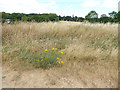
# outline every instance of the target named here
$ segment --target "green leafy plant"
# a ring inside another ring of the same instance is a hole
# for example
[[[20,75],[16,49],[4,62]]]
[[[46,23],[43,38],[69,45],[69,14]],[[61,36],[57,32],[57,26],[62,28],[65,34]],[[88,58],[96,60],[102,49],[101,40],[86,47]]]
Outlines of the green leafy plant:
[[[33,64],[36,68],[49,68],[55,66],[62,65],[63,63],[62,58],[63,52],[60,52],[56,49],[58,48],[53,48],[51,47],[50,49],[46,49],[40,54],[31,55],[29,54],[28,56],[28,53],[24,52],[21,53],[22,59],[23,60],[29,60],[29,63]]]

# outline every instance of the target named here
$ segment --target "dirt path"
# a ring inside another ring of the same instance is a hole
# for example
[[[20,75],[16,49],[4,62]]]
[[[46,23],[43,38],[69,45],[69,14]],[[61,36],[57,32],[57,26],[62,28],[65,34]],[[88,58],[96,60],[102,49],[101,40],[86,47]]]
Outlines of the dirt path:
[[[90,87],[98,88],[96,87],[102,88],[111,87],[113,86],[109,83],[111,82],[106,82],[102,79],[94,75],[84,71],[81,71],[77,74],[79,75],[75,75],[71,73],[67,73],[59,71],[60,70],[62,69],[52,69],[48,70],[38,69],[29,71],[25,71],[20,73],[17,71],[15,71],[7,67],[3,67],[2,86],[4,88],[49,88],[47,87],[54,88],[92,88]]]

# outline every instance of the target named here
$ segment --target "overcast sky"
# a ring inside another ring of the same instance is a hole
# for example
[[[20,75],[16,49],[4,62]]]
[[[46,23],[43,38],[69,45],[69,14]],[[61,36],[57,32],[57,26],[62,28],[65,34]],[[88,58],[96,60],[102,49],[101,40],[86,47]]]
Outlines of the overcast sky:
[[[100,16],[102,14],[107,14],[108,16],[108,13],[114,11],[118,12],[118,4],[119,0],[0,0],[0,12],[3,11],[8,13],[12,13],[14,12],[19,13],[17,12],[22,13],[56,13],[58,15],[65,16],[63,15],[68,16],[66,15],[72,16],[74,13],[74,16],[83,17],[88,14],[91,10],[95,10],[99,15]]]

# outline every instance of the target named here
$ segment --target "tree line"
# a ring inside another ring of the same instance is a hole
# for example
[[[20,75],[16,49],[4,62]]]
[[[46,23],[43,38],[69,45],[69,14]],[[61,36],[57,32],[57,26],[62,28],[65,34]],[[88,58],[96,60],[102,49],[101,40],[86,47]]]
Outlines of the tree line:
[[[74,16],[59,16],[61,15],[57,16],[59,15],[52,13],[47,14],[49,13],[40,14],[32,13],[28,14],[20,13],[10,13],[0,12],[1,15],[2,13],[2,20],[1,18],[2,23],[9,21],[11,22],[20,21],[25,21],[29,22],[33,21],[38,22],[47,22],[51,21],[55,22],[60,20],[67,21],[72,21],[79,22],[88,21],[92,23],[98,22],[101,23],[105,23],[109,22],[114,23],[120,22],[120,11],[118,12],[113,11],[109,13],[108,12],[109,16],[105,15],[107,14],[103,14],[98,18],[98,14],[97,12],[93,10],[94,11],[90,11],[85,17],[86,18]]]
[[[85,19],[92,23],[96,22],[105,23],[110,22],[114,23],[112,22],[116,23],[120,21],[120,10],[118,13],[114,11],[113,11],[107,14],[109,15],[108,17],[106,14],[102,14],[99,19],[98,17],[98,13],[94,12],[96,11],[91,11],[88,13],[89,14],[85,16]]]
[[[3,23],[7,20],[9,19],[11,22],[18,21],[26,21],[30,22],[33,21],[40,22],[47,21],[45,22],[52,21],[59,21],[59,17],[55,14],[49,13],[51,14],[37,14],[33,13],[29,14],[19,13],[14,13],[10,14],[10,13],[1,12],[2,16],[2,21]]]

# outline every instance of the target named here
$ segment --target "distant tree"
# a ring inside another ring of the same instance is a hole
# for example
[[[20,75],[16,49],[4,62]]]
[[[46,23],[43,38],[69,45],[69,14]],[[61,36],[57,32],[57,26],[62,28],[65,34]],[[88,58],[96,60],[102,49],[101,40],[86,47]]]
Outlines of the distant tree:
[[[48,15],[40,15],[39,18],[39,22],[47,21],[48,22],[49,21],[49,17],[46,16]]]
[[[104,17],[109,17],[105,14],[103,14],[102,13],[101,18]]]
[[[84,20],[84,18],[80,17],[78,17],[78,21],[83,22]]]
[[[59,21],[59,17],[56,17],[55,20],[56,21],[58,22]]]
[[[115,18],[115,14],[116,16],[117,12],[113,11],[110,13],[109,14],[111,18]]]
[[[19,14],[15,13],[12,13],[11,16],[12,21],[19,21],[17,19],[17,15]]]
[[[7,13],[3,12],[2,13],[2,19],[7,19],[8,17]]]
[[[105,15],[107,14],[102,14],[100,18],[98,18],[98,14],[94,11],[90,11],[85,17],[85,18],[74,16],[75,15],[69,16],[57,16],[57,14],[51,13],[46,13],[42,14],[32,13],[28,14],[20,13],[15,13],[9,14],[11,13],[0,12],[2,14],[2,18],[1,20],[3,23],[7,21],[8,20],[12,21],[10,22],[19,21],[30,21],[43,22],[54,21],[52,22],[62,20],[66,21],[70,21],[81,22],[85,20],[86,20],[92,23],[97,22],[105,23],[109,22],[113,22],[117,23],[115,22],[120,22],[120,10],[118,13],[114,11],[113,11],[109,13],[108,12],[109,16]]]
[[[59,17],[55,14],[48,14],[48,17],[50,21],[58,21],[59,19]]]
[[[1,22],[2,20],[2,23],[6,22],[7,19],[11,19],[11,14],[3,12],[1,12],[2,17]]]
[[[33,15],[32,17],[32,21],[33,20],[37,22],[39,22],[39,18],[40,20],[39,16],[35,15]]]
[[[98,15],[95,11],[91,11],[85,16],[85,20],[88,20],[90,22],[97,22],[98,20]]]
[[[120,10],[115,16],[115,22],[119,22],[120,24]]]
[[[31,17],[23,16],[22,19],[22,21],[32,21],[32,18]]]
[[[110,21],[111,18],[106,15],[107,14],[102,14],[100,18],[100,22],[102,23],[106,23]]]
[[[118,22],[117,16],[117,12],[113,11],[110,13],[108,13],[110,17],[111,21],[110,19],[110,22]]]
[[[59,20],[63,20],[63,19],[59,14]]]
[[[84,17],[88,18],[98,18],[98,14],[94,11],[91,11],[88,13],[89,14]]]
[[[68,21],[72,21],[72,17],[70,16],[66,16],[65,20],[66,19]]]
[[[78,17],[76,15],[74,18],[73,16],[73,21],[78,21]]]

